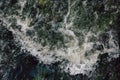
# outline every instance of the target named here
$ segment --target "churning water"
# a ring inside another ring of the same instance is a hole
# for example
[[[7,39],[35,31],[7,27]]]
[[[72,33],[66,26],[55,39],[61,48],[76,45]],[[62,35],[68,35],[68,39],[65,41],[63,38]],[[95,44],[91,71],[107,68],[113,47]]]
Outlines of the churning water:
[[[115,33],[115,31],[111,29],[107,29],[107,25],[103,25],[107,31],[103,30],[99,30],[98,25],[95,23],[98,19],[98,13],[96,12],[92,12],[92,14],[94,18],[94,20],[89,19],[89,12],[87,7],[87,0],[86,1],[76,0],[65,0],[67,1],[62,0],[56,1],[58,0],[18,0],[16,4],[6,11],[2,10],[0,12],[0,17],[3,22],[4,23],[6,28],[13,32],[16,42],[18,42],[22,45],[20,49],[25,49],[31,53],[29,54],[31,54],[37,58],[38,58],[40,63],[42,62],[45,64],[49,64],[54,63],[58,61],[62,62],[60,66],[60,68],[72,75],[81,74],[79,73],[86,74],[90,71],[94,70],[94,67],[93,67],[98,59],[99,54],[103,54],[108,53],[110,57],[117,57],[119,49],[118,44]],[[6,4],[6,5],[10,3],[10,1],[0,1],[0,6],[4,4]],[[108,22],[112,24],[112,21]]]

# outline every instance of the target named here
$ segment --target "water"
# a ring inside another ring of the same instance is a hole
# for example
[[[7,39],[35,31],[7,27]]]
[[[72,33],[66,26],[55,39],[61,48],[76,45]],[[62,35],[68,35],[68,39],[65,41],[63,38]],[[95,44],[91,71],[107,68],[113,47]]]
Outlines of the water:
[[[6,12],[6,16],[1,16],[4,14],[0,13],[2,21],[6,24],[6,28],[13,32],[15,39],[18,42],[22,45],[21,50],[25,49],[28,51],[34,56],[39,59],[39,63],[43,62],[45,64],[51,64],[59,61],[63,61],[63,62],[60,66],[60,68],[67,72],[71,75],[74,75],[82,73],[83,74],[87,74],[90,72],[88,71],[93,71],[94,69],[93,65],[95,65],[98,58],[99,54],[103,54],[108,53],[111,58],[114,57],[118,57],[119,48],[115,33],[115,31],[111,29],[107,30],[108,31],[97,30],[96,20],[98,19],[98,14],[95,12],[93,13],[95,20],[92,24],[91,20],[90,23],[83,23],[88,20],[84,18],[82,23],[82,19],[84,15],[87,11],[86,4],[87,6],[87,0],[83,2],[79,0],[69,0],[63,1],[62,5],[62,0],[58,1],[52,0],[51,1],[48,0],[48,4],[50,2],[50,5],[47,4],[47,0],[46,1],[46,6],[51,6],[51,7],[53,11],[48,10],[48,12],[45,12],[35,6],[39,4],[37,2],[33,0],[34,2],[35,3],[29,2],[32,0],[19,0],[15,5],[19,6],[21,8],[16,9],[18,14],[7,14]],[[36,14],[32,13],[32,8],[36,10]],[[104,40],[104,38],[100,37],[106,35],[107,35],[108,36],[104,37],[108,39]],[[29,35],[27,35],[27,31],[31,31]],[[78,6],[78,2],[79,3],[82,2],[80,6]],[[77,8],[81,9],[80,11],[77,9],[76,11],[76,7]],[[47,10],[43,5],[43,9]],[[59,21],[58,21],[61,17],[63,19]],[[64,64],[64,60],[68,62]],[[55,4],[52,7],[51,4]],[[62,11],[61,7],[62,8],[64,9]],[[57,5],[59,5],[59,9],[58,7]],[[104,25],[105,27],[108,25]],[[88,26],[93,25],[90,27]],[[45,3],[42,4],[45,5]],[[83,13],[81,11],[83,10]],[[3,13],[5,13],[4,10]],[[15,26],[15,27],[12,26],[16,25]],[[25,6],[28,5],[30,6]],[[31,11],[26,11],[29,10]],[[80,12],[81,12],[81,13],[77,13]],[[45,45],[42,44],[44,43]],[[51,48],[52,45],[52,50]]]

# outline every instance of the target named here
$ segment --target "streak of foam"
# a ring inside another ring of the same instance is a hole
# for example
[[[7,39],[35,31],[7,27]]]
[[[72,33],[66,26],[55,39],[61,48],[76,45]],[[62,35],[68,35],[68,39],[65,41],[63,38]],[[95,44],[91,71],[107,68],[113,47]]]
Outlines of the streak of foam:
[[[22,14],[24,8],[26,3],[26,0],[19,0],[19,5],[21,5],[20,15],[21,14]]]

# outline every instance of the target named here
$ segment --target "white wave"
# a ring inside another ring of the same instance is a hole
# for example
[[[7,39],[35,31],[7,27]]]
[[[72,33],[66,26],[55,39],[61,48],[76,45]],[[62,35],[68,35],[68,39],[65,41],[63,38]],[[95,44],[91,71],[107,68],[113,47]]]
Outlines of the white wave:
[[[30,51],[30,53],[34,56],[35,56],[39,59],[40,63],[41,61],[45,64],[50,64],[58,61],[62,61],[62,59],[64,59],[68,61],[68,63],[66,63],[66,66],[61,64],[61,66],[65,66],[65,71],[70,73],[72,75],[81,74],[79,73],[86,74],[94,68],[92,67],[96,62],[99,54],[109,53],[109,55],[114,54],[115,54],[115,56],[119,49],[118,45],[116,44],[117,42],[114,38],[114,33],[113,35],[111,31],[108,32],[109,36],[109,40],[107,45],[111,47],[109,48],[108,48],[101,42],[99,40],[95,41],[90,41],[90,37],[93,37],[98,38],[100,33],[98,32],[97,34],[92,32],[92,31],[85,32],[81,30],[84,36],[83,40],[84,39],[82,44],[80,46],[79,44],[79,40],[77,36],[75,35],[74,31],[68,28],[73,27],[74,30],[74,27],[73,22],[74,18],[71,19],[73,20],[68,21],[68,18],[71,17],[71,7],[75,5],[75,1],[72,5],[70,2],[70,0],[67,1],[69,1],[68,8],[68,12],[64,17],[63,23],[63,27],[58,29],[58,31],[62,33],[67,42],[64,44],[68,47],[64,48],[65,47],[56,48],[52,50],[50,50],[50,45],[44,46],[44,47],[39,43],[34,41],[33,38],[37,38],[37,35],[36,35],[32,37],[26,36],[25,32],[26,33],[28,29],[33,29],[33,28],[29,26],[32,19],[28,18],[28,17],[23,21],[18,17],[15,16],[15,17],[17,20],[17,24],[22,26],[22,27],[21,31],[16,30],[11,28],[10,26],[11,22],[10,24],[7,20],[9,18],[4,18],[4,22],[7,24],[8,28],[12,31],[15,36],[16,40],[21,42],[22,46],[22,49],[26,49],[26,50]],[[94,50],[94,44],[98,45],[102,45],[103,46],[103,50]],[[20,2],[21,6],[24,6],[25,4],[25,2]],[[72,39],[71,40],[67,40],[71,35]],[[53,26],[55,26],[54,23]],[[85,1],[84,4],[85,6]],[[85,55],[88,54],[87,56]],[[57,55],[57,60],[56,58]],[[74,17],[73,15],[72,17]]]

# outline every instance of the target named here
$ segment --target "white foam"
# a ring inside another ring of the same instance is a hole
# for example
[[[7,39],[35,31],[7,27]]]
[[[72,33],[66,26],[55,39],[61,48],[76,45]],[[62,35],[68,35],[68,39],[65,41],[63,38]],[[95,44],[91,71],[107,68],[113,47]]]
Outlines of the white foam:
[[[20,14],[22,15],[23,10],[27,1],[25,0],[19,0],[19,4],[21,7]]]

